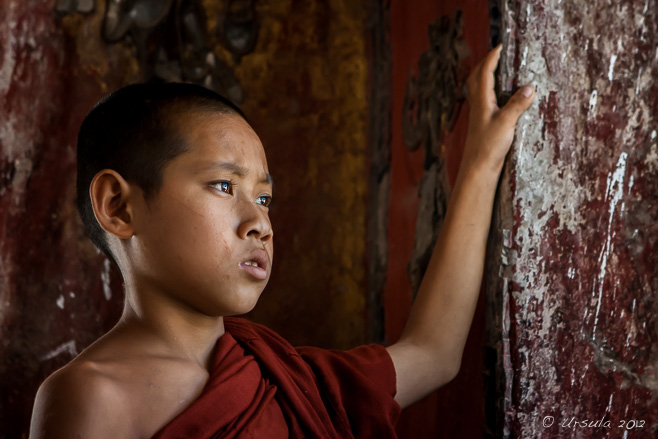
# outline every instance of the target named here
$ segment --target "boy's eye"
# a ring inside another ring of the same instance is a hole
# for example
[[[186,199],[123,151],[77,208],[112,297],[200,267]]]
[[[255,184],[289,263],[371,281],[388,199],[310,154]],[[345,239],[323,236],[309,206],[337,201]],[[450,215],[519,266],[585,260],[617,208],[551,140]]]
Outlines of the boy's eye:
[[[266,207],[269,207],[272,201],[272,197],[271,196],[263,195],[264,196],[260,196],[256,199],[256,203],[262,205]]]
[[[210,185],[216,188],[221,192],[224,192],[228,194],[232,194],[233,190],[233,186],[231,182],[229,181],[221,181],[213,183]]]
[[[233,196],[234,187],[235,185],[230,181],[218,181],[209,184],[213,187],[219,191]],[[263,205],[261,206],[269,207],[272,201],[272,197],[269,195],[262,195],[256,198],[256,204]]]

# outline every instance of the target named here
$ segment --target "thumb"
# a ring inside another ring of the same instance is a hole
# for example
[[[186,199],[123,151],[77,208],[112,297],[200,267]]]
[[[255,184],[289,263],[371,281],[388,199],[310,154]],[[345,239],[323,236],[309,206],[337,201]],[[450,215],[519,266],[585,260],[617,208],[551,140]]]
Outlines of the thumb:
[[[522,113],[529,108],[534,98],[534,89],[530,86],[524,86],[516,92],[499,112],[498,117],[502,119],[507,123],[514,126]]]

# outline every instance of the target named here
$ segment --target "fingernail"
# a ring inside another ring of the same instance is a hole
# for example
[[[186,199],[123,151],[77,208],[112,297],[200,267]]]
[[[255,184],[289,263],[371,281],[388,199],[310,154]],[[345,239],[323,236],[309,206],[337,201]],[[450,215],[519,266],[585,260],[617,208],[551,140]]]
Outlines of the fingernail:
[[[521,94],[526,98],[531,96],[532,92],[532,88],[528,86],[526,86],[521,89]]]

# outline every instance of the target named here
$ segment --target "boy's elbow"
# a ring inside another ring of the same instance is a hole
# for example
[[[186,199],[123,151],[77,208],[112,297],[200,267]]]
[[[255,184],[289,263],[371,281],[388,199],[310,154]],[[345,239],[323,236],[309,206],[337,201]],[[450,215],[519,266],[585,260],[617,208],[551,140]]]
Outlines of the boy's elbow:
[[[458,375],[461,364],[461,356],[452,355],[443,350],[427,349],[427,346],[419,345],[406,340],[389,346],[388,350],[396,370],[398,390],[396,399],[402,408],[410,405],[453,380]]]
[[[442,362],[441,373],[437,376],[438,380],[436,384],[437,389],[447,384],[456,378],[459,373],[461,365],[461,361],[446,362]]]
[[[432,390],[435,390],[444,386],[456,378],[459,373],[461,366],[461,356],[456,357],[449,354],[444,351],[436,352],[431,355],[432,360],[428,363],[429,369],[425,372],[429,382],[431,383]]]
[[[456,378],[460,371],[461,367],[461,359],[451,364],[453,365],[451,365],[448,369],[446,374],[446,378],[447,378],[444,384],[446,384],[450,382]]]

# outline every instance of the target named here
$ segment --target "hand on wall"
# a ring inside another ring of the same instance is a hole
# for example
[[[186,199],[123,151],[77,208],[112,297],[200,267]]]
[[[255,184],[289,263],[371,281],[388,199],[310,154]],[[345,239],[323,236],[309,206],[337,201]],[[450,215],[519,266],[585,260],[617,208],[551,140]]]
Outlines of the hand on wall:
[[[503,108],[498,108],[494,87],[494,75],[500,56],[502,45],[498,45],[473,70],[467,81],[467,98],[470,105],[470,110],[468,132],[461,169],[469,169],[490,170],[498,174],[502,169],[505,157],[512,143],[516,123],[521,114],[529,107],[533,100],[534,90],[531,86],[524,86],[516,92]]]

